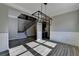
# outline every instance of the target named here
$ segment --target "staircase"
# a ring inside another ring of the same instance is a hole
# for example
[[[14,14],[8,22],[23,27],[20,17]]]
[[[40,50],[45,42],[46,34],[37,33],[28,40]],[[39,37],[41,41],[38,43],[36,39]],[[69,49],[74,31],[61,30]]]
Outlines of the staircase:
[[[36,23],[38,18],[43,20],[42,21],[44,21],[44,20],[50,22],[48,21],[52,19],[53,18],[51,18],[42,12],[41,11],[37,11],[35,12],[30,16],[25,14],[20,14],[18,17],[18,18],[26,20],[29,20],[31,22],[29,23],[24,25],[24,29],[23,32],[27,32],[25,31],[32,26],[32,25]],[[39,16],[43,15],[42,16],[42,17]],[[45,18],[46,19],[44,19],[44,18]]]
[[[24,25],[24,30],[22,31],[26,33],[26,30],[32,26],[34,24],[36,24],[37,19],[31,16],[25,15],[26,14],[22,14],[17,17],[20,19],[22,19],[30,21],[31,22],[27,22],[29,23]]]
[[[25,25],[24,27],[24,31],[25,31],[33,25],[36,24],[36,21],[31,21],[31,22]]]

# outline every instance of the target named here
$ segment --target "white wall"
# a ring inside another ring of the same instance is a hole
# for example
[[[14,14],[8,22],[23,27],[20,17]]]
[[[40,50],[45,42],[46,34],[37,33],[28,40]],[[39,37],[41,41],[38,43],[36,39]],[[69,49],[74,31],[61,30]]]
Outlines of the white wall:
[[[8,29],[9,33],[9,39],[11,40],[15,38],[16,38],[18,26],[17,22],[19,21],[15,18],[10,18],[9,16],[9,31]]]
[[[61,42],[73,45],[78,46],[79,46],[79,11],[75,11],[67,13],[61,15],[55,16],[54,20],[53,20],[51,25],[50,28],[50,40],[55,40],[53,41]]]
[[[24,34],[26,33],[18,33],[18,19],[16,18],[9,18],[9,40],[18,39],[25,38],[28,37]]]
[[[9,43],[8,40],[9,42],[8,35],[8,7],[4,5],[0,4],[0,52],[4,51],[9,49]]]
[[[4,51],[9,49],[9,44],[8,33],[0,33],[0,52]]]
[[[37,40],[42,40],[42,23],[37,22]]]
[[[9,8],[8,16],[9,18],[9,40],[18,39],[24,38],[28,37],[24,34],[26,33],[18,33],[18,20],[23,20],[21,19],[16,18],[21,14],[21,11],[19,11],[15,9]]]
[[[32,25],[33,26],[28,29],[27,29],[26,33],[27,32],[27,35],[25,35],[25,33],[18,33],[18,29],[23,30],[20,28],[24,28],[22,27],[23,23],[29,24],[28,23],[30,24],[30,21],[26,20],[26,21],[22,19],[18,19],[17,17],[22,13],[24,12],[22,12],[12,8],[9,8],[8,16],[9,18],[9,39],[11,40],[16,39],[27,38],[27,36],[34,36],[36,34],[35,31],[36,27],[35,29],[35,25],[36,24]],[[20,26],[19,24],[20,24],[21,24]],[[18,24],[19,26],[18,28]],[[18,21],[19,21],[19,22],[18,23]]]

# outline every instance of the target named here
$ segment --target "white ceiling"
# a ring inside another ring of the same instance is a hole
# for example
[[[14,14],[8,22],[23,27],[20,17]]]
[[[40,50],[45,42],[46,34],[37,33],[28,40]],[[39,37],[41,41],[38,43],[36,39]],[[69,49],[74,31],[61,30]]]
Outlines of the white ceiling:
[[[79,4],[77,3],[48,3],[46,8],[47,8],[46,14],[50,16],[53,16],[61,14],[72,11],[77,10],[79,9]],[[38,10],[42,9],[40,8],[41,4],[39,3],[12,3],[14,4],[10,3],[12,4],[7,4],[9,5],[16,8],[17,9],[27,12],[31,14]],[[43,4],[43,13],[45,11],[44,6]]]

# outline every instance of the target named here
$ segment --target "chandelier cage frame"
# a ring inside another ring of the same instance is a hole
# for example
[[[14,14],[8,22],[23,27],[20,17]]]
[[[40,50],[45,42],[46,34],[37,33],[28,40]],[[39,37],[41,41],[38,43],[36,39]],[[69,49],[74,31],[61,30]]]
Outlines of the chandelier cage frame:
[[[43,7],[42,9],[43,5],[41,3],[41,11],[37,11],[32,14],[37,20],[39,23],[46,22],[50,23],[50,19],[51,21],[52,19],[50,16],[46,15],[46,7],[47,3],[44,3],[45,7],[45,13],[41,12],[43,11]]]

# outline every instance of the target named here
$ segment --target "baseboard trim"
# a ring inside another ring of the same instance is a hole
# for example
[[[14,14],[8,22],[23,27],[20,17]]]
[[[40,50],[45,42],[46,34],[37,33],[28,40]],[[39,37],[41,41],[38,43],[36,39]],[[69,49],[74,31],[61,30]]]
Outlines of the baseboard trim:
[[[9,50],[4,50],[6,51],[0,52],[0,56],[11,56],[9,54]]]
[[[19,39],[13,39],[8,41],[16,40],[25,39],[27,38],[21,38]]]
[[[26,36],[29,37],[35,37],[37,35],[33,35],[31,36]]]
[[[33,36],[27,36],[27,38],[30,37],[37,37],[35,35]]]
[[[50,40],[50,41],[55,43],[62,44],[74,47],[78,47],[79,49],[79,46],[77,46],[65,43],[56,41],[54,40]]]
[[[79,32],[52,32],[51,30],[50,35],[50,40],[53,40],[59,42],[65,43],[71,45],[78,46],[79,48]]]

